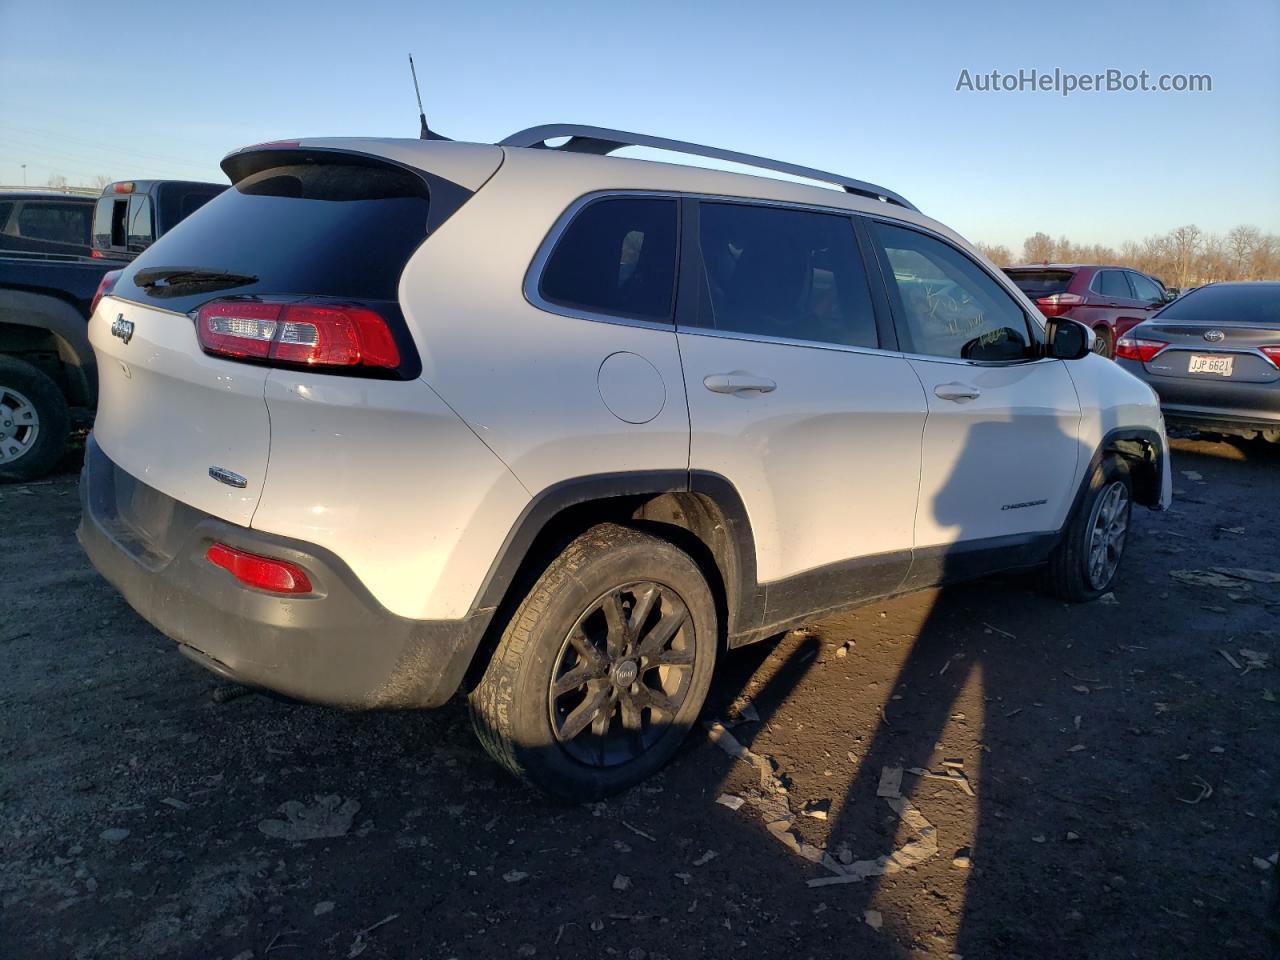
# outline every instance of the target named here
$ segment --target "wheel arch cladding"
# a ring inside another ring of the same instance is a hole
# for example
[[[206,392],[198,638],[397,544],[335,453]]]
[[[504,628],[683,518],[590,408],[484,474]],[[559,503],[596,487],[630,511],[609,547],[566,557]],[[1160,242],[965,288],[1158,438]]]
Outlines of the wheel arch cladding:
[[[1114,455],[1122,459],[1128,469],[1133,487],[1133,495],[1135,503],[1150,507],[1159,503],[1161,486],[1161,439],[1155,431],[1144,428],[1121,428],[1108,433],[1089,468],[1089,474],[1104,455]]]

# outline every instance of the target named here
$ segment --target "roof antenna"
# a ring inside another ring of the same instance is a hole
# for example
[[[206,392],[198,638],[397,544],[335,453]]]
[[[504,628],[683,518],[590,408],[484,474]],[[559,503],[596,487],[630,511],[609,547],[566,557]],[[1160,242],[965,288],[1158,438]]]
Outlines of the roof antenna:
[[[420,130],[419,139],[426,140],[449,140],[449,139],[429,129],[423,108],[417,76],[412,55],[410,53],[409,61],[420,113]]]

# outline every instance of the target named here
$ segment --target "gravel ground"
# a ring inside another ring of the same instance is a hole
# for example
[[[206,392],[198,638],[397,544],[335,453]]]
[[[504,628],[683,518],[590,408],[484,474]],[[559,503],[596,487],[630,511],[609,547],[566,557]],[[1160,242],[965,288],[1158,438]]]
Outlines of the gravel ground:
[[[46,483],[0,488],[0,955],[16,958],[398,958],[617,957],[632,960],[695,957],[1264,957],[1268,859],[1280,845],[1280,645],[1276,628],[1280,583],[1179,581],[1170,572],[1228,567],[1280,572],[1279,453],[1259,446],[1175,440],[1175,509],[1135,515],[1135,534],[1113,599],[1071,608],[1040,595],[1031,576],[990,580],[876,604],[725,658],[709,711],[768,764],[769,778],[699,730],[664,774],[608,804],[556,806],[507,779],[476,745],[460,703],[432,713],[351,714],[235,692],[180,656],[99,579],[76,548],[76,465]],[[895,851],[911,866],[858,882],[812,887],[807,882]],[[954,782],[905,774],[900,800],[876,798],[883,768],[912,767],[943,775],[956,762]],[[784,806],[795,816],[789,832],[764,826]],[[723,794],[747,800],[738,810],[717,801]]]

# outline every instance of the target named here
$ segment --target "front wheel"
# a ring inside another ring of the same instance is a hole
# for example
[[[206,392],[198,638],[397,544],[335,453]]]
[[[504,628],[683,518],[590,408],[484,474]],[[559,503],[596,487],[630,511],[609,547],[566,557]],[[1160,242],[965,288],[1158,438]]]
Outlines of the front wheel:
[[[548,566],[513,615],[484,674],[469,698],[474,730],[489,753],[516,776],[549,793],[571,801],[594,800],[628,788],[656,772],[672,757],[702,709],[714,667],[718,631],[715,605],[705,579],[694,560],[668,542],[630,528],[604,523],[579,536]]]
[[[1114,355],[1114,349],[1113,338],[1110,328],[1103,326],[1098,326],[1095,330],[1094,352],[1107,359],[1112,359]]]
[[[1111,589],[1116,579],[1127,542],[1132,508],[1132,482],[1123,461],[1111,455],[1094,468],[1083,496],[1072,514],[1062,538],[1051,556],[1048,571],[1050,587],[1055,594],[1068,601],[1081,602],[1095,599]]]

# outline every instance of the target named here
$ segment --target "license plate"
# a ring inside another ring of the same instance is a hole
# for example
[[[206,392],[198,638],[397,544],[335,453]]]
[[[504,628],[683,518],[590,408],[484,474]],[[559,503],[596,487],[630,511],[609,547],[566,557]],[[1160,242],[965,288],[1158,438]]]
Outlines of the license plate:
[[[1191,355],[1189,362],[1188,373],[1202,373],[1230,377],[1233,372],[1234,357],[1228,356],[1221,356]]]

